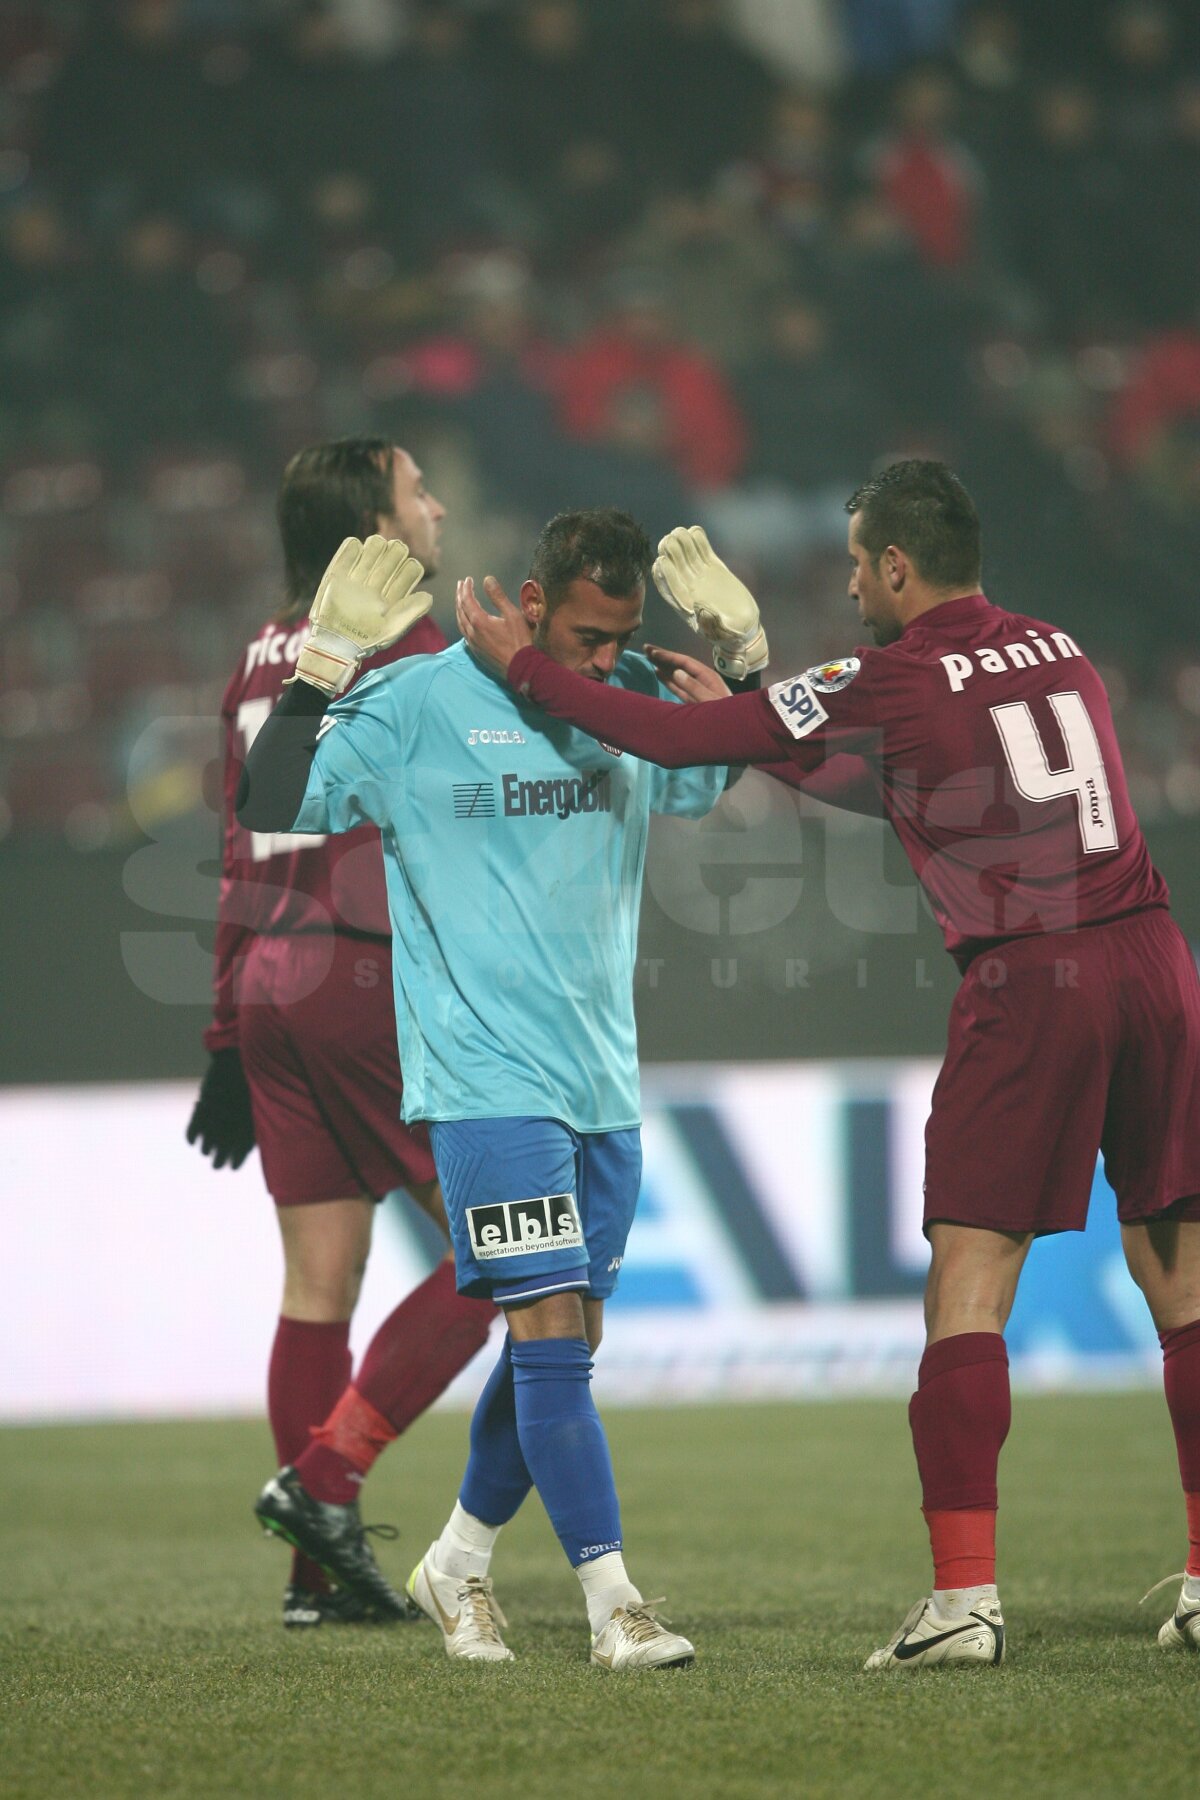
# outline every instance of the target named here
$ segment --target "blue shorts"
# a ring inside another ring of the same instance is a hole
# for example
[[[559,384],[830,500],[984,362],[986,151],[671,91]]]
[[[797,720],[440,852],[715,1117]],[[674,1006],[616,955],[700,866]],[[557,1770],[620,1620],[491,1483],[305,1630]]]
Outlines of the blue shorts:
[[[454,1246],[458,1291],[472,1297],[489,1297],[501,1305],[566,1290],[579,1290],[596,1299],[607,1298],[614,1290],[640,1188],[642,1162],[640,1132],[634,1129],[602,1133],[578,1133],[560,1121],[538,1117],[508,1117],[431,1124],[430,1136]]]

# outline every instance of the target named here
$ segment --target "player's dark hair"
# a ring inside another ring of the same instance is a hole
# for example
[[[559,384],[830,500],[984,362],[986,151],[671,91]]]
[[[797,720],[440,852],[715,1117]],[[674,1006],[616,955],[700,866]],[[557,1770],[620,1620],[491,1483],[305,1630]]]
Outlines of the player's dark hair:
[[[283,622],[306,614],[327,564],[347,536],[364,537],[375,531],[380,517],[389,517],[393,511],[392,442],[379,436],[344,439],[307,447],[289,461],[281,482],[276,508],[284,552],[287,605],[279,616]]]
[[[608,507],[559,513],[546,524],[537,540],[530,565],[530,578],[541,585],[551,612],[573,580],[586,576],[608,596],[624,596],[647,584],[654,555],[643,528],[627,513]]]
[[[979,583],[981,572],[981,529],[974,503],[961,482],[942,461],[908,458],[894,463],[857,489],[846,503],[847,513],[859,516],[858,539],[876,567],[886,547],[894,544],[912,560],[922,577],[934,587],[960,587]]]

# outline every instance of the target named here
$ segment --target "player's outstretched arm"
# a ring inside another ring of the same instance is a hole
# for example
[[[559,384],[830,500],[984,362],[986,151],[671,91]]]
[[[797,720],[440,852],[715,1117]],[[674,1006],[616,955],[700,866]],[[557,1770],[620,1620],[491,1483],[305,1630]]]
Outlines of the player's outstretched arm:
[[[783,784],[836,808],[879,819],[888,818],[878,777],[864,758],[845,752],[832,755],[817,768],[807,768],[787,759],[755,765],[760,771]]]
[[[878,781],[869,764],[860,756],[838,752],[814,770],[787,759],[755,764],[756,768],[780,782],[832,806],[882,819],[887,817]],[[643,647],[664,685],[685,703],[696,704],[728,697],[731,690],[716,670],[692,658],[648,643]]]
[[[478,603],[470,580],[459,583],[456,610],[461,631],[475,654],[505,678],[518,693],[614,747],[670,768],[745,763],[778,758],[786,746],[786,732],[772,728],[770,712],[761,694],[752,693],[685,707],[575,675],[529,644],[528,625],[490,576],[484,585],[499,614],[490,614]]]
[[[657,588],[665,601],[712,644],[715,669],[722,675],[738,681],[767,667],[769,652],[758,605],[752,594],[713,550],[702,527],[675,528],[660,541],[652,572]]]

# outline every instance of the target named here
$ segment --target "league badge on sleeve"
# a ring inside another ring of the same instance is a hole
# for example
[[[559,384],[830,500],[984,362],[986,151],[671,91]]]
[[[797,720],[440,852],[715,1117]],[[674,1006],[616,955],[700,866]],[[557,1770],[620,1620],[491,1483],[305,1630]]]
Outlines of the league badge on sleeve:
[[[824,694],[831,694],[842,690],[854,680],[861,668],[860,658],[849,656],[815,666],[806,671],[806,678],[816,692]]]

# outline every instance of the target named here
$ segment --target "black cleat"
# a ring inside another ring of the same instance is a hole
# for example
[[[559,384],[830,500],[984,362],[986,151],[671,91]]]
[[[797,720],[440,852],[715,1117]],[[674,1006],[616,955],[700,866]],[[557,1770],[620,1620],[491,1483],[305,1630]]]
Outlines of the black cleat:
[[[268,1532],[279,1535],[327,1571],[343,1589],[363,1602],[379,1619],[409,1621],[418,1615],[405,1596],[392,1588],[381,1571],[365,1538],[368,1529],[383,1533],[392,1528],[362,1526],[358,1504],[339,1505],[318,1501],[308,1494],[291,1466],[284,1468],[266,1484],[254,1506],[255,1514]]]
[[[355,1595],[343,1589],[323,1592],[316,1592],[290,1584],[285,1590],[283,1601],[283,1626],[288,1629],[316,1628],[322,1625],[359,1624],[383,1623],[368,1605]]]

